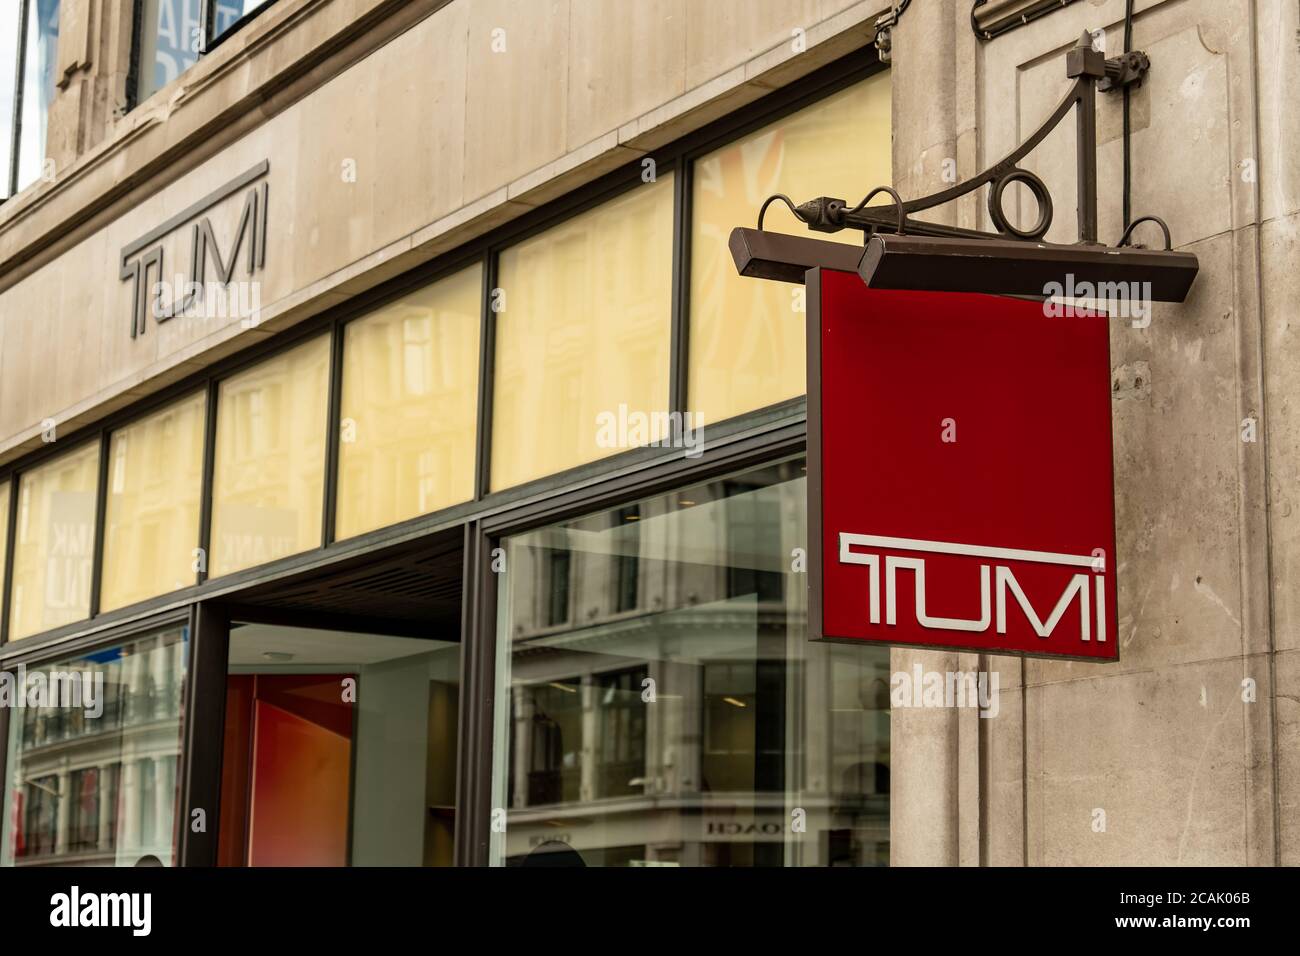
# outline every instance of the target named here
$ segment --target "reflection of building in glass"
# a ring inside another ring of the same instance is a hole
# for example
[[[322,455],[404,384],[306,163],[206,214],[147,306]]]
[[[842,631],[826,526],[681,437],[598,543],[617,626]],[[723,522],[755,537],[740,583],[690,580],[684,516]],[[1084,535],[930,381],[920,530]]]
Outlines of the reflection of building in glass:
[[[10,724],[10,787],[0,862],[21,865],[133,865],[150,856],[167,865],[174,863],[176,799],[185,667],[184,630],[178,629],[48,667],[48,671],[79,671],[103,674],[102,714],[94,718],[81,706],[32,708],[12,711]]]
[[[510,813],[500,857],[516,863],[543,844],[568,844],[589,864],[774,865],[868,865],[888,863],[889,734],[887,653],[873,648],[806,644],[804,576],[791,570],[791,551],[804,546],[804,485],[798,462],[763,469],[738,481],[720,481],[530,534],[511,542],[507,625],[511,642],[508,763],[502,796]]]

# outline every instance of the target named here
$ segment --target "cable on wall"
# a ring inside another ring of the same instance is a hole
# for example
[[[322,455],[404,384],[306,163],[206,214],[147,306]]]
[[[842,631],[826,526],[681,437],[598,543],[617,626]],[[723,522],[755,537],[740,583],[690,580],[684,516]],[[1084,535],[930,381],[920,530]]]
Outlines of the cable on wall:
[[[1126,230],[1131,220],[1131,91],[1129,85],[1124,85],[1122,106],[1123,146],[1123,186],[1122,190],[1123,212],[1123,222]],[[1123,52],[1126,56],[1131,52],[1132,42],[1132,29],[1134,10],[1134,0],[1126,0],[1123,43]]]

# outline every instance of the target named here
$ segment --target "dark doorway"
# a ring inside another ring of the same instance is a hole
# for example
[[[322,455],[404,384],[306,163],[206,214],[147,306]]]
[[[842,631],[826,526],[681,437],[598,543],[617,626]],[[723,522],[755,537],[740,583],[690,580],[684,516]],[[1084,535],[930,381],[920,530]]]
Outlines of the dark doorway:
[[[230,605],[218,864],[228,866],[453,865],[457,735],[460,690],[462,533],[459,529],[411,548],[350,560],[346,564],[251,589]]]

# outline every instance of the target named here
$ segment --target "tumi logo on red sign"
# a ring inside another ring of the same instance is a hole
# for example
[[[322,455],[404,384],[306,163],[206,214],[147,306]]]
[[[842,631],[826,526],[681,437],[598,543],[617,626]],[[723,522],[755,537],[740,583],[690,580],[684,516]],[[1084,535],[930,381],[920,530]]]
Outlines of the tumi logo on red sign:
[[[886,626],[898,626],[899,604],[897,573],[900,569],[911,573],[914,587],[910,609],[918,626],[928,629],[983,633],[993,626],[997,634],[1007,634],[1008,594],[1039,638],[1051,638],[1071,605],[1077,605],[1080,641],[1107,640],[1104,558],[855,534],[839,533],[839,561],[844,564],[860,564],[868,567],[867,602],[869,624],[879,625],[882,619],[881,580],[883,559],[884,591],[883,615]],[[940,617],[926,613],[926,555],[968,555],[996,561],[979,565],[979,614],[973,619]],[[1064,588],[1057,601],[1042,616],[1029,600],[1015,575],[1014,567],[1025,564],[1065,565]],[[1095,575],[1073,572],[1070,568],[1093,568]],[[864,553],[857,548],[871,548],[877,553]]]
[[[1105,316],[1046,318],[1040,303],[983,295],[869,290],[856,275],[815,269],[808,276],[809,413],[810,635],[814,640],[861,641],[992,652],[1112,660],[1118,657],[1110,397],[1109,333]]]

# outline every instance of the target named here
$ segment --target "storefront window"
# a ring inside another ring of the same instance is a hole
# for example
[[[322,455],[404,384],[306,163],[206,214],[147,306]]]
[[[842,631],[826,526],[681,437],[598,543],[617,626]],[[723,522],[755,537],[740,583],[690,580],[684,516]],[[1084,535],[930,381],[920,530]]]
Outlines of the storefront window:
[[[8,198],[12,192],[13,152],[13,137],[15,116],[17,69],[20,34],[20,7],[18,3],[0,4],[0,201]]]
[[[44,170],[48,112],[54,97],[59,20],[60,0],[6,0],[0,13],[0,200],[40,179]],[[17,135],[17,150],[13,150],[15,131]]]
[[[215,577],[320,546],[324,487],[324,444],[327,422],[330,340],[325,334],[264,361],[222,382],[219,389],[209,571]]]
[[[140,102],[177,78],[197,62],[201,53],[248,14],[265,5],[271,0],[138,0],[140,31],[136,52],[137,83],[136,98]]]
[[[99,443],[90,441],[74,451],[55,458],[21,475],[13,560],[9,640],[15,640],[89,617],[99,465]]]
[[[667,411],[672,279],[673,188],[671,175],[660,175],[655,183],[642,184],[594,209],[503,251],[499,258],[498,291],[493,294],[496,323],[491,486],[498,490],[663,438],[657,425]],[[644,418],[648,427],[635,427]]]
[[[886,865],[889,851],[889,658],[887,649],[807,643],[805,574],[794,569],[796,548],[806,548],[806,481],[801,460],[789,460],[505,539],[506,572],[499,581],[498,683],[492,806],[506,810],[506,832],[493,834],[492,863],[529,865],[544,859],[590,865]],[[572,622],[554,624],[557,589],[573,609]]]
[[[137,54],[138,87],[137,98],[143,100],[194,65],[203,46],[203,7],[207,0],[140,0],[140,33]]]
[[[345,326],[336,537],[342,539],[470,499],[474,497],[482,269],[477,264],[392,303]]]
[[[271,0],[215,0],[213,19],[213,27],[211,34],[213,40],[220,37],[247,15],[267,4]]]
[[[771,195],[782,192],[798,202],[825,195],[856,203],[870,188],[892,182],[889,74],[882,72],[704,156],[695,163],[692,214],[689,355],[687,407],[710,423],[805,394],[805,317],[789,285],[739,277],[728,247],[729,234],[736,225],[753,226],[756,209]],[[764,223],[767,229],[804,235],[808,232],[782,205],[772,207]],[[861,234],[848,230],[818,238],[861,244]]]
[[[206,397],[201,391],[114,432],[110,443],[101,604],[103,611],[117,608],[195,583],[202,479]]]
[[[175,865],[177,841],[176,824],[187,651],[187,628],[176,628],[46,665],[30,665],[21,673],[22,684],[5,683],[11,694],[22,694],[24,706],[10,709],[3,822],[0,832],[0,865]]]

